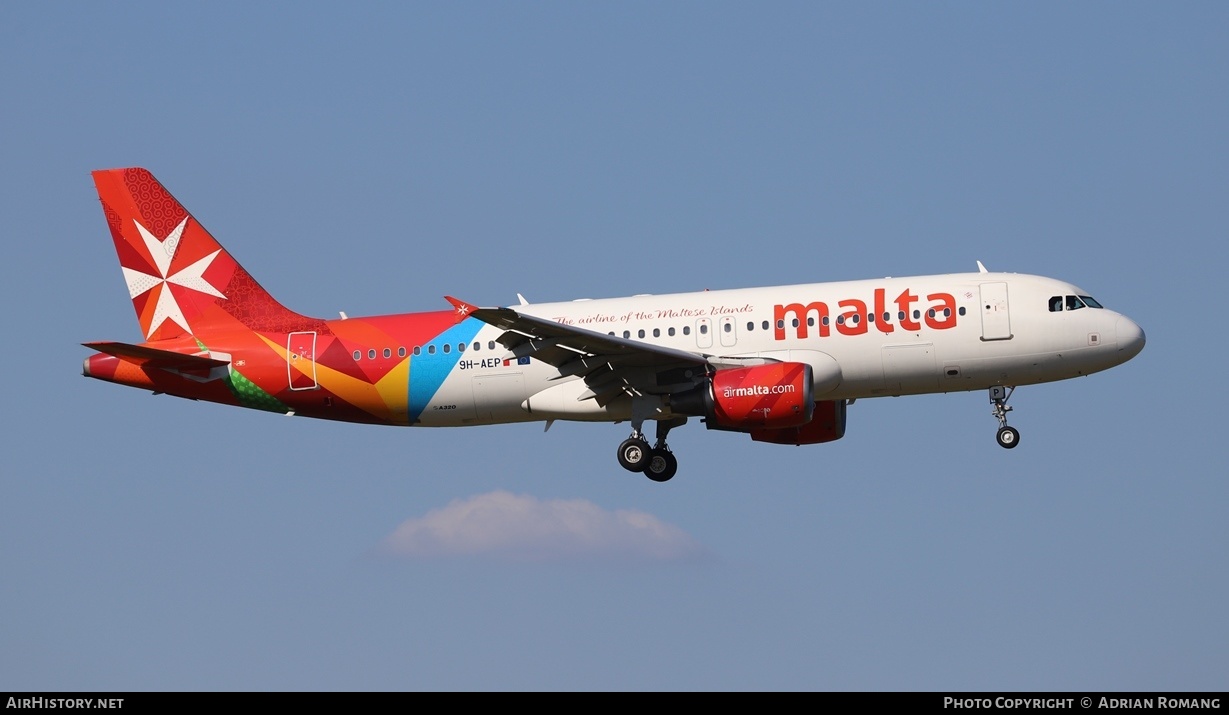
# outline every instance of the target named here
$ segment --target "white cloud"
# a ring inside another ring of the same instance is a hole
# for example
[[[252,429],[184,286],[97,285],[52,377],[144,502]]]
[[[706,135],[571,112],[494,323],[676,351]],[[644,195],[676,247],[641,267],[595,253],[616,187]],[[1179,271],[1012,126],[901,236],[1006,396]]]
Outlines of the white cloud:
[[[596,557],[662,561],[692,558],[703,552],[701,546],[682,530],[647,513],[633,510],[608,511],[584,499],[542,501],[528,495],[515,495],[505,491],[497,491],[451,502],[445,507],[403,522],[383,543],[385,550],[396,555],[412,557],[481,556],[524,561],[544,561]]]

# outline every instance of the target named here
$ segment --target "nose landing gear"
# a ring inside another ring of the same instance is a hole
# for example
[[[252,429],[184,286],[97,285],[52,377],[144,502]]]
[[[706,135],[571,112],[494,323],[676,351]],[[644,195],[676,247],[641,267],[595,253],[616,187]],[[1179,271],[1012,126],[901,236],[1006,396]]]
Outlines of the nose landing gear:
[[[992,415],[998,419],[1000,426],[996,435],[996,440],[1001,447],[1009,449],[1016,447],[1019,442],[1019,431],[1007,425],[1006,413],[1014,409],[1006,404],[1015,388],[1007,386],[991,386],[989,390],[990,401],[993,405]]]

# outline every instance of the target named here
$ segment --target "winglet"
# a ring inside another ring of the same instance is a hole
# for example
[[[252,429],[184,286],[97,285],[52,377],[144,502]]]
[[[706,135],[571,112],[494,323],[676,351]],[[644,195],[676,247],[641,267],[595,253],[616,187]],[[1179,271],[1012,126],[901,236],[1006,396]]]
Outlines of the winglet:
[[[978,259],[977,264],[979,271],[979,273],[988,273],[987,269],[984,266],[980,260],[979,261]]]
[[[456,321],[459,323],[469,317],[474,311],[479,310],[477,306],[460,300],[451,296],[445,296],[445,298],[454,308]]]

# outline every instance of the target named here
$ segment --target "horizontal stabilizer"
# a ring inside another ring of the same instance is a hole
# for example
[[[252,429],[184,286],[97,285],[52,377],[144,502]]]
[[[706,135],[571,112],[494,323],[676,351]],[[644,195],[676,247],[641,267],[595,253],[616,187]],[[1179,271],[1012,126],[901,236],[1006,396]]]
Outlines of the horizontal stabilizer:
[[[84,346],[138,365],[167,369],[192,369],[205,370],[228,365],[229,362],[199,355],[190,355],[143,346],[117,342],[101,341],[83,343]]]

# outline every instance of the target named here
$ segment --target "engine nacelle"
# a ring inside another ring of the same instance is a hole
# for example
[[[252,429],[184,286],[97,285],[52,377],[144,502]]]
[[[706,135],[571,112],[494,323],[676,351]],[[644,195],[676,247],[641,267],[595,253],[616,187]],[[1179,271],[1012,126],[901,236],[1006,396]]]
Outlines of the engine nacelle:
[[[823,401],[816,403],[812,420],[802,426],[779,429],[755,429],[749,431],[754,441],[793,445],[814,444],[834,441],[844,436],[846,424],[846,400]]]
[[[737,431],[792,428],[807,424],[812,418],[814,407],[812,367],[804,363],[782,362],[743,368],[719,370],[695,388],[671,397],[669,409],[678,414],[706,417],[707,428]]]

